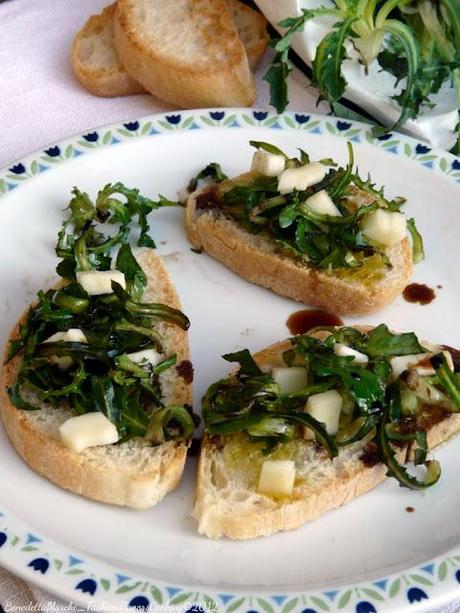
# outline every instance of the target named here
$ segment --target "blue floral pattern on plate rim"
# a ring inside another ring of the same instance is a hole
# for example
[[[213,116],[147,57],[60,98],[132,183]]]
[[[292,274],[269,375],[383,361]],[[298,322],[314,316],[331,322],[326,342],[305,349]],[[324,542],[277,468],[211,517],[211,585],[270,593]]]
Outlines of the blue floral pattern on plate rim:
[[[320,613],[330,611],[374,613],[404,608],[411,611],[421,610],[444,601],[447,593],[452,598],[460,594],[460,547],[418,566],[375,580],[323,590],[272,594],[268,591],[232,593],[164,583],[140,576],[135,576],[89,556],[66,548],[35,533],[3,509],[0,513],[0,563],[27,579],[65,598],[94,607],[122,606],[129,610],[172,610],[187,613],[211,612],[234,613]],[[90,152],[94,148],[112,146],[133,138],[154,136],[172,131],[205,130],[220,128],[262,127],[277,130],[294,130],[305,131],[313,135],[329,134],[358,143],[367,143],[384,150],[390,155],[407,157],[428,169],[439,172],[460,183],[460,160],[451,154],[435,149],[404,135],[392,133],[374,139],[368,125],[307,113],[286,113],[278,115],[262,110],[238,109],[208,109],[159,114],[103,127],[49,146],[11,164],[0,172],[0,198],[17,188],[23,182],[51,169],[58,164]]]

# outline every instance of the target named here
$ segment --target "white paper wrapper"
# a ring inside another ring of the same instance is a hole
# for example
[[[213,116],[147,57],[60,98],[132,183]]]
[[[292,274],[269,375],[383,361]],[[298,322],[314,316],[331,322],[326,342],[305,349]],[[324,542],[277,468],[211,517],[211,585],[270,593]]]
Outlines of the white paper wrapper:
[[[357,61],[347,60],[343,66],[343,72],[348,84],[344,97],[369,113],[383,124],[390,127],[397,121],[400,111],[396,103],[390,97],[402,90],[401,86],[395,91],[395,78],[381,70],[376,61],[370,68],[367,76],[364,69]],[[455,143],[455,128],[458,121],[458,115],[455,92],[449,85],[445,85],[437,95],[432,97],[434,108],[423,108],[422,113],[416,120],[407,120],[399,130],[443,149],[450,149]],[[288,17],[300,16],[302,9],[323,6],[332,6],[331,0],[254,0],[273,26],[281,32],[278,23]],[[310,67],[315,56],[317,46],[334,22],[332,18],[321,18],[307,23],[304,31],[296,35],[293,44],[294,50]]]

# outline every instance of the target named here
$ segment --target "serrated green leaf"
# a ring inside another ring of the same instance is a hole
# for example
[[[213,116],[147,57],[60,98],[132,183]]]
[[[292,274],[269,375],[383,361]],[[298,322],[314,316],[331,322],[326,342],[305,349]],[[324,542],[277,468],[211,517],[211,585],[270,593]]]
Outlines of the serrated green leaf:
[[[394,598],[399,592],[401,584],[401,580],[400,579],[396,579],[391,585],[389,590],[389,594],[390,598]]]
[[[104,590],[106,590],[106,591],[110,589],[111,583],[109,580],[105,579],[100,579],[100,582]]]
[[[338,608],[342,608],[346,606],[350,600],[352,594],[352,590],[348,590],[341,596],[338,602]]]
[[[317,606],[323,610],[328,611],[330,610],[329,606],[321,599],[317,597],[313,596],[311,596],[311,601]]]
[[[155,586],[154,585],[150,585],[150,591],[152,596],[157,603],[160,604],[163,602],[163,599],[161,591]]]
[[[375,600],[382,601],[383,599],[382,595],[380,594],[376,591],[372,589],[366,588],[362,588],[362,591],[369,597],[374,599]]]
[[[437,572],[438,576],[439,581],[443,581],[446,579],[448,571],[448,566],[446,561],[445,561],[440,564],[440,565]]]
[[[188,128],[193,122],[193,117],[190,117],[186,119],[180,127],[184,129]]]
[[[141,130],[141,134],[144,135],[149,133],[151,129],[152,125],[152,123],[150,122],[146,122],[148,123],[144,124]]]
[[[70,143],[66,148],[64,152],[64,154],[65,158],[69,158],[72,157],[73,153],[73,147]]]
[[[257,602],[262,609],[268,613],[274,613],[274,610],[272,606],[265,600],[261,598],[256,598]]]
[[[327,34],[321,41],[316,50],[315,58],[313,62],[313,82],[319,89],[322,95],[331,101],[337,101],[342,97],[347,83],[342,73],[342,65],[347,56],[346,52],[345,41],[356,18],[352,17],[335,24],[334,29]]]
[[[24,547],[23,548],[22,546],[21,551],[25,552],[29,552],[36,551],[38,548],[34,546],[29,545]]]
[[[231,613],[236,610],[244,603],[245,599],[244,597],[236,600],[233,600],[229,605],[226,610],[226,613]]]
[[[410,575],[410,578],[413,582],[422,584],[423,585],[433,586],[433,582],[423,576],[419,575]]]
[[[295,598],[293,599],[288,601],[284,606],[281,613],[288,613],[293,610],[296,606],[299,600],[299,598]]]

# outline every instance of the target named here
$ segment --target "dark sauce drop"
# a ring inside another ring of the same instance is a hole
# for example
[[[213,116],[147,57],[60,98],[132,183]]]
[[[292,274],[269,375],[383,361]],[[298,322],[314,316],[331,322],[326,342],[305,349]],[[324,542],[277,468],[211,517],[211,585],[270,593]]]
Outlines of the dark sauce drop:
[[[412,513],[416,510],[413,507],[409,506],[407,508],[406,506],[406,510],[408,513]]]
[[[413,303],[418,303],[422,305],[428,304],[432,302],[436,295],[433,289],[424,284],[412,283],[405,288],[403,292],[403,296],[406,301]]]
[[[314,327],[321,326],[342,326],[343,322],[339,317],[324,310],[320,309],[305,309],[292,313],[286,321],[286,324],[291,334],[304,334]]]

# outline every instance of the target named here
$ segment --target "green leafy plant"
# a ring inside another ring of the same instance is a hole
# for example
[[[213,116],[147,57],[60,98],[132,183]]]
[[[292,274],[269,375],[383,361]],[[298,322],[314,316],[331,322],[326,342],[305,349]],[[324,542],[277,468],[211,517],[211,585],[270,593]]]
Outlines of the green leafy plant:
[[[348,49],[352,46],[366,69],[377,60],[382,69],[395,76],[398,82],[403,81],[403,91],[394,97],[401,109],[399,118],[391,129],[396,129],[408,119],[417,117],[424,105],[430,105],[430,95],[438,92],[443,83],[451,81],[455,89],[460,108],[460,4],[455,0],[333,0],[332,6],[303,10],[299,17],[284,19],[279,25],[286,30],[282,38],[271,41],[276,54],[265,76],[270,85],[271,103],[281,113],[288,104],[288,96],[286,80],[291,68],[288,55],[295,34],[302,30],[307,22],[326,16],[332,17],[336,20],[330,32],[326,34],[318,46],[313,64],[313,82],[320,92],[320,97],[328,100],[333,105],[343,96],[347,84],[342,71],[342,64],[349,56]]]

